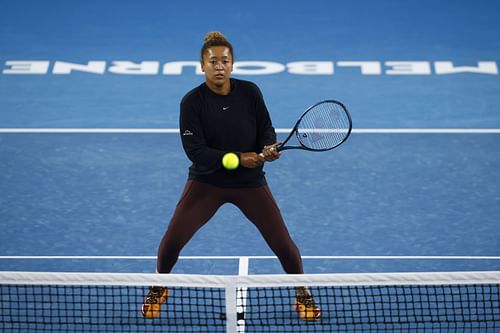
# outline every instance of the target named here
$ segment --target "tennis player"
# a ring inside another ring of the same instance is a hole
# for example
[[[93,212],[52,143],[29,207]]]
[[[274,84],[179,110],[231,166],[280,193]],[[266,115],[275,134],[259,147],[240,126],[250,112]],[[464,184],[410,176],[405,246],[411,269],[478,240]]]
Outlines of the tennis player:
[[[285,272],[291,274],[303,274],[303,268],[300,253],[290,236],[279,209],[266,182],[263,170],[264,162],[270,162],[280,158],[280,153],[272,149],[276,144],[276,134],[262,95],[258,87],[252,82],[231,78],[234,57],[232,44],[219,31],[206,34],[201,51],[201,68],[205,75],[205,82],[188,92],[180,103],[180,129],[182,144],[188,158],[192,161],[188,179],[167,230],[160,243],[158,251],[157,273],[170,273],[177,260],[181,250],[192,237],[216,212],[224,203],[231,203],[238,207],[243,213],[258,229],[271,249],[277,256]],[[297,288],[295,308],[301,318],[305,320],[319,320],[321,313],[307,288]],[[155,318],[160,315],[161,305],[168,299],[168,289],[164,287],[151,287],[142,307],[142,315],[147,318]],[[226,170],[222,164],[223,155],[230,152],[236,153],[239,158],[239,167],[235,170]]]

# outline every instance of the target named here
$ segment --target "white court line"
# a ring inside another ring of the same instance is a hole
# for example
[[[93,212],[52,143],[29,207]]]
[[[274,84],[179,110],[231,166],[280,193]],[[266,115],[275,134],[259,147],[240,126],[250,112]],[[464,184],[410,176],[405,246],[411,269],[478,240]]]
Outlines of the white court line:
[[[311,260],[500,260],[500,256],[302,256],[302,259]],[[63,256],[58,255],[54,256],[0,256],[0,260],[156,260],[157,256]],[[239,269],[239,275],[243,275],[248,274],[248,260],[261,259],[267,260],[272,259],[277,259],[277,256],[180,256],[179,259],[184,260],[238,260],[240,264]]]
[[[24,134],[22,133],[31,134],[179,134],[179,128],[0,128],[0,134]],[[354,128],[351,133],[368,134],[500,134],[500,128]],[[292,128],[277,128],[276,133],[289,133]]]

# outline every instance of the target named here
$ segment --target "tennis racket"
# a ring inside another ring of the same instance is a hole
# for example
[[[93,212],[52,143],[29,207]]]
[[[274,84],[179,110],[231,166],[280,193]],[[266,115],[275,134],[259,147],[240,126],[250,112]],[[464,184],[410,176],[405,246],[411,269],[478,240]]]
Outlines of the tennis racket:
[[[352,119],[345,105],[338,101],[334,100],[324,100],[309,107],[300,117],[284,142],[276,146],[277,151],[292,149],[299,149],[318,152],[331,150],[337,147],[346,141],[350,134],[352,129]],[[295,134],[298,144],[292,145],[286,145]]]

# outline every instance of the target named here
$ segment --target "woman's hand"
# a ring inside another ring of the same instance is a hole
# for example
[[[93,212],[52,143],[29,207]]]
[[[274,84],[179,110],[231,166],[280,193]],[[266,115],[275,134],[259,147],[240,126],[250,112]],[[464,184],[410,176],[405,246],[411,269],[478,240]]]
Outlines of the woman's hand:
[[[276,143],[271,145],[265,146],[261,154],[259,155],[262,156],[266,161],[270,162],[280,158],[280,153],[277,149],[277,147],[279,144],[280,143]]]
[[[261,165],[265,162],[265,158],[262,156],[254,152],[247,152],[245,153],[240,153],[240,165],[247,168],[253,168],[257,167]]]

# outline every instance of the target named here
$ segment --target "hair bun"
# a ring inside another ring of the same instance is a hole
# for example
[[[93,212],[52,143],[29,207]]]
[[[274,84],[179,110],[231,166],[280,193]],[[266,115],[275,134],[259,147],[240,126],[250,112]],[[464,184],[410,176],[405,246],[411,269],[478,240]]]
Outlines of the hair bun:
[[[206,43],[210,41],[217,40],[221,41],[225,41],[227,40],[225,36],[220,32],[216,31],[212,32],[210,32],[206,34],[204,38],[204,42]]]
[[[216,47],[227,47],[229,50],[233,61],[234,57],[233,48],[231,44],[227,39],[221,32],[217,31],[212,31],[207,33],[204,37],[204,43],[201,49],[200,56],[200,60],[203,64],[205,54],[209,48]]]

